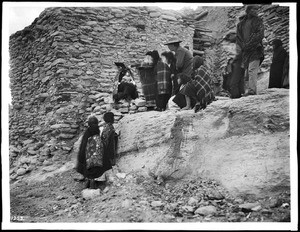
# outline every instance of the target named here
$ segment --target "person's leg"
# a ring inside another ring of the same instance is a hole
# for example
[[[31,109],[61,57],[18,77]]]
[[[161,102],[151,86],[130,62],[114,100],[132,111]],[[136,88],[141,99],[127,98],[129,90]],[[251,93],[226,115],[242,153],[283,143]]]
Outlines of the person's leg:
[[[248,94],[257,94],[257,80],[258,72],[259,68],[260,60],[255,60],[251,62],[250,61],[248,68],[249,81],[249,85]]]
[[[157,94],[156,99],[156,110],[158,111],[162,111],[163,103],[163,95],[161,94]]]
[[[245,93],[245,80],[244,75],[245,77],[245,72],[244,68],[241,68],[241,76],[239,82],[239,92],[240,96]]]
[[[163,99],[163,101],[162,110],[165,111],[167,107],[168,102],[171,96],[171,94],[164,94]]]
[[[187,110],[191,109],[191,100],[189,96],[185,95],[186,105],[183,109],[182,107],[182,110]]]
[[[92,189],[96,189],[96,184],[94,179],[91,179],[90,182],[90,188]]]

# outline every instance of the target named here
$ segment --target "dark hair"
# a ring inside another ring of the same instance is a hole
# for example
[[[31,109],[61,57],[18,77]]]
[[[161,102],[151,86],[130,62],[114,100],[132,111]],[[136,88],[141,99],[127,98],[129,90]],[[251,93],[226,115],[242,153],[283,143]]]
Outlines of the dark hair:
[[[276,47],[282,46],[282,41],[279,39],[274,39],[272,42],[272,44]]]
[[[88,120],[88,125],[89,127],[93,127],[98,126],[98,120],[95,116],[91,116]]]
[[[166,57],[167,62],[171,64],[176,61],[174,54],[172,52],[168,52],[166,51],[164,52],[160,55]]]
[[[152,51],[148,51],[145,55],[147,55],[152,56]]]
[[[111,112],[106,112],[103,116],[104,121],[107,123],[114,123],[114,114]]]
[[[193,70],[194,70],[198,69],[202,64],[203,66],[204,60],[203,62],[203,58],[198,55],[197,55],[193,57]]]
[[[157,50],[153,50],[152,53],[151,57],[152,55],[154,65],[156,65],[158,61],[160,58],[159,54]]]
[[[190,77],[183,73],[179,73],[181,74],[178,74],[178,79],[181,79],[181,84],[185,84],[191,80],[191,77]]]

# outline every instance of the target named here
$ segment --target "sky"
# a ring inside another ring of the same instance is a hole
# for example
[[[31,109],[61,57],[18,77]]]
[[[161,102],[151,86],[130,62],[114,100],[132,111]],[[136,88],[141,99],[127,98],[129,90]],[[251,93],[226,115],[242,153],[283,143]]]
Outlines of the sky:
[[[142,5],[154,6],[158,6],[164,9],[168,9],[179,10],[185,7],[190,7],[195,10],[199,6],[203,5],[203,3],[196,3],[174,2],[167,2],[163,3],[159,2],[147,3],[121,3],[123,2],[115,3],[83,3],[77,2],[73,3],[53,2],[15,2],[13,3],[11,2],[6,4],[8,14],[8,18],[4,18],[4,20],[8,20],[8,28],[9,36],[17,31],[24,29],[24,27],[29,26],[39,15],[46,7],[65,6],[101,6],[105,5],[116,6],[120,6],[133,5],[137,6]]]

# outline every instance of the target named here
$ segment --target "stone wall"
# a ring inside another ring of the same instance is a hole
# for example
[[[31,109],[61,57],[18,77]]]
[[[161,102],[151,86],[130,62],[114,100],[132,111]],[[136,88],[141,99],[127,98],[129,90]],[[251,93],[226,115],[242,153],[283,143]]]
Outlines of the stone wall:
[[[59,152],[68,153],[72,148],[73,141],[82,129],[87,116],[93,113],[101,120],[101,116],[110,106],[110,98],[113,88],[113,80],[117,72],[114,62],[123,62],[128,65],[142,61],[146,52],[155,49],[160,53],[169,49],[164,44],[168,39],[174,36],[181,36],[183,44],[192,47],[193,25],[182,18],[178,12],[164,10],[154,7],[101,7],[97,8],[85,7],[64,7],[62,8],[46,8],[31,25],[11,36],[9,45],[10,57],[10,85],[12,93],[12,108],[10,112],[10,144],[13,157],[21,153],[37,156],[41,162]],[[135,71],[135,79],[140,90],[139,79]],[[122,116],[118,114],[117,119]]]

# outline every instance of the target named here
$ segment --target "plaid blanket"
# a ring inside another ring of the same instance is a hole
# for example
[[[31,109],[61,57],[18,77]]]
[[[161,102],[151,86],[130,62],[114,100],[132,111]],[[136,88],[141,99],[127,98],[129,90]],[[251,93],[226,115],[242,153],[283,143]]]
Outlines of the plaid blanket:
[[[138,67],[140,78],[140,80],[142,85],[142,89],[146,102],[146,106],[154,106],[156,105],[156,101],[155,101],[157,93],[157,84],[155,74],[155,70],[153,66],[140,66],[142,67]]]
[[[212,81],[210,77],[210,74],[207,68],[203,64],[202,66],[196,70],[196,71],[194,80],[190,80],[181,90],[180,93],[181,93],[190,97],[194,99],[202,104],[207,105],[211,103],[214,99],[213,85]]]
[[[157,94],[171,94],[172,90],[172,89],[171,71],[168,65],[160,61],[157,64]]]

